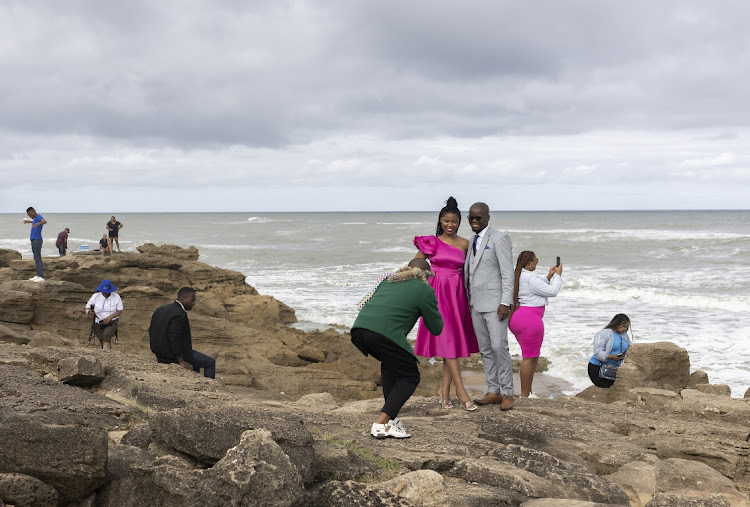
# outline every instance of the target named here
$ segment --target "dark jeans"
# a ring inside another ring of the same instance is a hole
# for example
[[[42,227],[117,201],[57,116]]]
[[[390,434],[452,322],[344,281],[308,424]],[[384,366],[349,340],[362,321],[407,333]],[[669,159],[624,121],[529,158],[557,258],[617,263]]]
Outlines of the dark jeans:
[[[392,419],[396,418],[400,410],[416,389],[421,379],[415,356],[411,354],[387,338],[372,331],[360,328],[351,329],[351,342],[366,355],[371,355],[381,363],[382,386],[385,403],[381,410]]]
[[[43,241],[42,239],[32,239],[31,242],[31,247],[36,267],[36,275],[43,279],[43,266],[42,261],[41,252]]]
[[[194,371],[199,373],[201,368],[203,368],[205,377],[215,379],[215,359],[192,349],[193,360],[192,365]],[[158,363],[177,364],[179,362],[175,359],[157,356],[156,355]]]
[[[193,350],[192,352],[193,356],[193,370],[196,372],[200,372],[200,369],[203,368],[205,377],[215,379],[215,359],[207,355],[201,353],[197,351]]]
[[[66,248],[64,245],[56,244],[57,247],[59,252],[60,256],[65,256],[66,254]]]
[[[600,366],[589,362],[588,365],[588,373],[591,380],[594,385],[598,387],[607,388],[611,387],[615,381],[613,380],[602,378],[599,375],[600,370]]]

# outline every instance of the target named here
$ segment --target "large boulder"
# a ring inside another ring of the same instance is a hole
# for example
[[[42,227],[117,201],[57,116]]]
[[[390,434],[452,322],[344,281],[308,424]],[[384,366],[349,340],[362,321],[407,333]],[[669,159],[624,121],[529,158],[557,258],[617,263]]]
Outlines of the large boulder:
[[[223,458],[228,450],[237,445],[243,432],[253,429],[266,429],[270,431],[273,438],[289,457],[305,482],[310,483],[315,476],[314,465],[315,457],[313,447],[313,438],[301,419],[284,412],[265,409],[236,407],[219,404],[215,404],[204,408],[193,408],[175,409],[155,414],[148,420],[155,437],[177,450],[206,463],[214,463]]]
[[[303,493],[302,481],[295,467],[266,429],[244,431],[237,444],[227,451],[224,457],[211,467],[204,469],[191,468],[177,457],[163,457],[152,460],[151,456],[144,450],[128,446],[112,446],[110,476],[98,499],[97,504],[104,507],[139,507],[145,505],[157,505],[164,507],[291,506]]]
[[[106,475],[108,438],[106,432],[99,429],[45,425],[30,417],[6,412],[0,414],[0,434],[3,442],[0,446],[0,473],[16,473],[31,476],[55,488],[62,504],[84,499],[104,484]]]
[[[678,392],[687,386],[690,375],[690,361],[688,351],[670,342],[657,342],[655,343],[635,343],[628,350],[626,359],[618,370],[617,379],[610,389],[610,401],[627,398],[627,392],[634,388],[647,387],[670,390]]]
[[[20,507],[58,507],[58,493],[53,487],[33,477],[27,475],[12,473],[0,473],[0,506],[4,502],[10,505]]]

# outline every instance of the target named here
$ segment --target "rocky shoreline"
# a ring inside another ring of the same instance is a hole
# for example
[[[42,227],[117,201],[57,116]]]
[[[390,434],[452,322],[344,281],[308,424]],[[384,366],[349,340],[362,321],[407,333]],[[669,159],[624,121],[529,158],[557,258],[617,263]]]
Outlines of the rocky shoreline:
[[[688,352],[670,343],[634,344],[612,390],[591,387],[573,397],[517,401],[515,411],[503,412],[493,405],[473,412],[440,409],[433,391],[433,368],[423,366],[425,382],[400,415],[413,437],[406,440],[374,440],[368,429],[380,406],[378,363],[362,355],[336,330],[304,332],[286,326],[295,319],[293,309],[247,285],[242,274],[198,262],[198,250],[144,244],[138,251],[105,257],[78,255],[45,260],[45,283],[28,282],[34,264],[13,251],[0,251],[0,506],[50,506],[405,505],[524,505],[528,506],[641,505],[750,505],[750,389],[743,400],[730,398],[726,386],[711,385],[703,372],[691,372]],[[171,300],[183,284],[199,290],[199,300],[190,316],[196,348],[217,358],[217,380],[210,380],[174,366],[157,364],[148,347],[147,328],[153,309]],[[125,308],[113,354],[85,345],[91,323],[82,307],[103,277],[118,285]]]

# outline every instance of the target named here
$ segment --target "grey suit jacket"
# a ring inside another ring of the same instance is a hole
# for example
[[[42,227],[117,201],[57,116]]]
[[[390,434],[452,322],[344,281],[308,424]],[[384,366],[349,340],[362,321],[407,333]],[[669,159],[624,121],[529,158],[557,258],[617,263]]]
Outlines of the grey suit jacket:
[[[513,299],[514,272],[512,258],[512,244],[509,235],[488,226],[484,236],[477,247],[477,256],[474,255],[472,246],[473,236],[470,240],[469,252],[466,257],[464,269],[465,282],[467,293],[471,306],[479,312],[487,312],[496,311],[501,304],[511,307]]]

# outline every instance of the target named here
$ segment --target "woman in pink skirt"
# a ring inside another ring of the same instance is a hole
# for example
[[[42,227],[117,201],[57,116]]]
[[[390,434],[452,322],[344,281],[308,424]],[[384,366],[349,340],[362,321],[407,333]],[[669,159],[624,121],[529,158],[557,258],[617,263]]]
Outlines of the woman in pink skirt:
[[[521,348],[523,360],[520,370],[521,390],[521,397],[536,397],[532,392],[533,377],[536,369],[544,334],[543,314],[549,298],[557,295],[562,285],[562,264],[551,267],[546,279],[534,273],[538,262],[536,255],[531,251],[524,251],[519,254],[515,270],[514,309],[509,325],[509,329],[515,336]]]

